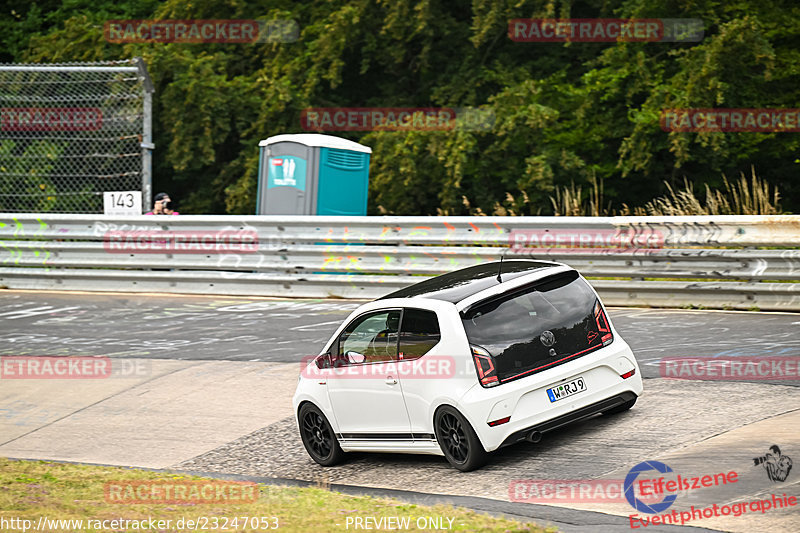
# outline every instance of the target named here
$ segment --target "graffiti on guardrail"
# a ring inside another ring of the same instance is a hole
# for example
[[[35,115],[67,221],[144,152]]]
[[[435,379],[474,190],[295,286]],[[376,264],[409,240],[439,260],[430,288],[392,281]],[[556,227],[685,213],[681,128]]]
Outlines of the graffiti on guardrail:
[[[114,231],[126,231],[130,232],[137,231],[145,231],[154,229],[154,226],[150,225],[120,224],[118,224],[111,222],[96,221],[92,226],[93,236],[101,238],[108,233]]]
[[[267,237],[259,236],[257,244],[251,255],[259,260],[254,264],[252,260],[244,261],[244,256],[234,248],[218,255],[216,267],[220,272],[219,276],[226,280],[238,279],[245,271],[257,272],[263,270],[271,270],[275,268],[276,261],[280,259],[278,252],[286,251],[287,247],[280,235],[271,235]],[[225,226],[222,231],[237,231],[253,233],[258,236],[258,231],[253,227],[246,224],[239,227]]]
[[[12,218],[14,230],[13,235],[13,240],[8,245],[2,240],[0,240],[0,248],[4,249],[9,254],[1,253],[3,266],[10,262],[16,266],[24,259],[23,249],[18,245],[20,240],[24,240],[28,242],[37,244],[41,242],[43,246],[27,246],[25,249],[30,251],[34,257],[33,264],[37,265],[41,264],[47,270],[49,270],[48,263],[51,253],[47,248],[45,240],[41,235],[49,225],[40,218],[35,219],[38,225],[37,230],[30,235],[26,235],[24,224],[17,218]],[[0,230],[10,225],[0,221]]]
[[[34,216],[9,214],[0,224],[0,267],[20,267],[0,271],[0,285],[90,289],[117,286],[124,290],[196,291],[206,286],[212,294],[235,288],[237,294],[262,294],[316,297],[324,296],[373,297],[414,281],[411,276],[427,276],[512,256],[567,262],[589,276],[637,279],[653,289],[636,286],[635,297],[624,279],[614,279],[616,285],[639,303],[666,303],[666,291],[680,293],[677,305],[696,304],[700,288],[720,290],[719,305],[738,308],[794,309],[800,302],[794,282],[766,287],[760,280],[797,281],[800,264],[796,251],[784,248],[799,243],[800,216],[664,217],[424,217],[176,217],[175,221],[145,217]],[[180,231],[224,235],[224,231],[252,233],[259,243],[240,241],[211,246],[210,237],[186,244]],[[726,287],[697,283],[667,288],[651,278],[697,278],[730,282]],[[104,282],[95,285],[85,275],[92,268]],[[59,276],[45,275],[41,267],[59,269]],[[104,243],[104,237],[132,236]],[[147,238],[133,238],[137,231]],[[710,296],[700,303],[708,306]]]
[[[663,243],[667,245],[684,244],[696,244],[717,245],[721,244],[719,239],[723,234],[723,228],[713,221],[699,222],[688,222],[676,223],[668,221],[650,222],[632,222],[623,224],[620,228],[625,228],[633,232],[634,237],[638,239],[644,236],[657,232],[662,235]],[[737,228],[736,233],[740,234],[744,233],[745,229]]]

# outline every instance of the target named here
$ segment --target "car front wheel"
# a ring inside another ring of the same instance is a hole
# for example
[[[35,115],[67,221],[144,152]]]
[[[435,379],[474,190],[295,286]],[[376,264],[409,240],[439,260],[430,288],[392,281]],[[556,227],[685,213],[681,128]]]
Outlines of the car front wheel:
[[[306,450],[313,460],[322,466],[332,466],[342,461],[344,454],[330,424],[322,412],[314,404],[306,403],[300,408],[299,417],[301,438]]]
[[[474,430],[466,419],[454,408],[446,406],[439,409],[435,416],[434,424],[436,438],[448,462],[457,469],[463,472],[472,471],[484,465],[488,459],[488,455],[479,440]]]

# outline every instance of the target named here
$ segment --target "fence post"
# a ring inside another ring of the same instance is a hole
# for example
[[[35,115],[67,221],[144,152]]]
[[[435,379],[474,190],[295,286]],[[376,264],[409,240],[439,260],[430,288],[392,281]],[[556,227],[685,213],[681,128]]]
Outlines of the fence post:
[[[142,151],[142,213],[149,212],[151,206],[152,190],[152,151],[155,147],[152,137],[152,95],[154,92],[154,87],[142,57],[135,58],[139,72],[140,77],[143,82],[144,95],[143,104],[143,136],[141,145]]]

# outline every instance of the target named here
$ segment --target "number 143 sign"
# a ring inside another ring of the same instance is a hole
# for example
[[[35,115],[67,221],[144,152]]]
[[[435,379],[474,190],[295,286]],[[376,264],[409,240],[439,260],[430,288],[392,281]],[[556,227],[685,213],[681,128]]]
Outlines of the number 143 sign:
[[[111,215],[120,216],[131,215],[142,215],[142,195],[141,191],[117,191],[115,192],[104,192],[104,215]]]

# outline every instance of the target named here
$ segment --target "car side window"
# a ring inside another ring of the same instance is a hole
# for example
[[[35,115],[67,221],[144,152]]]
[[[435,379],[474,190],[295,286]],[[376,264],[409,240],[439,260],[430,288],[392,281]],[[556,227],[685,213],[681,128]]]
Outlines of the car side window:
[[[361,316],[347,326],[340,336],[337,360],[338,365],[361,364],[396,360],[400,314],[400,310],[387,310]]]
[[[406,360],[415,359],[423,356],[435,346],[440,340],[441,336],[438,319],[435,312],[425,310],[406,308],[403,313],[400,337],[400,359]]]

